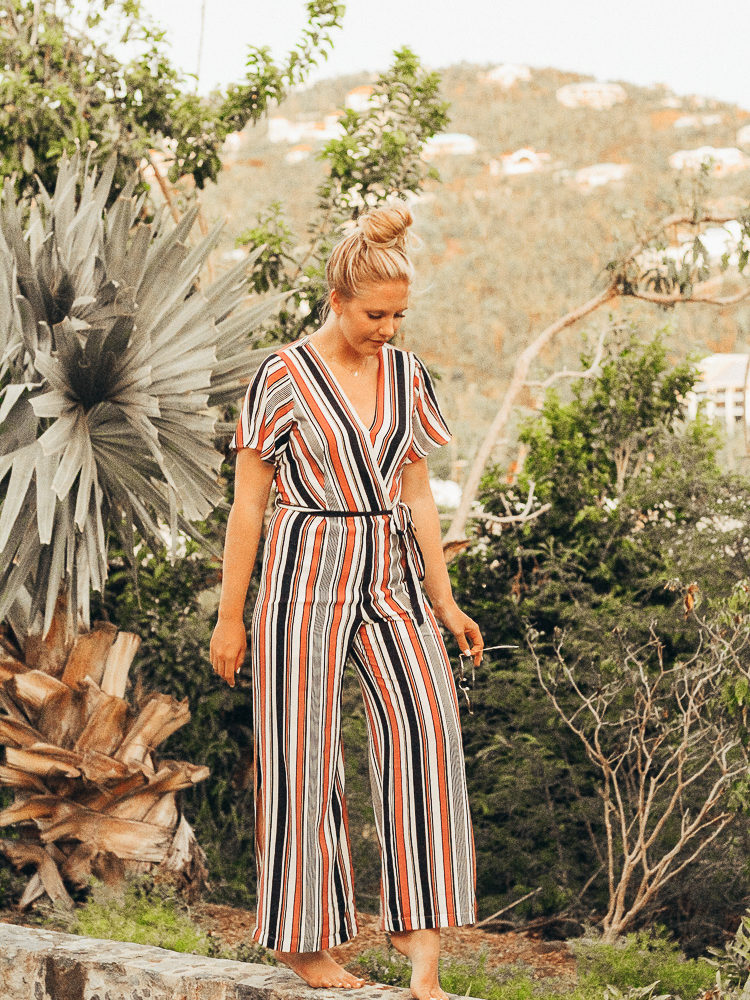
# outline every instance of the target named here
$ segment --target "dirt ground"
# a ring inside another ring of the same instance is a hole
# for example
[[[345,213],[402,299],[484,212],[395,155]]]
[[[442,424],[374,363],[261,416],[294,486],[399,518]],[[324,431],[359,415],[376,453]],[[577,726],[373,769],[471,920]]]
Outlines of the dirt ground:
[[[572,984],[575,980],[576,969],[574,957],[564,942],[545,941],[523,932],[496,933],[477,927],[457,927],[441,929],[441,953],[443,957],[467,961],[486,950],[488,967],[498,969],[514,965],[518,972],[524,972],[536,979],[554,978]],[[231,946],[249,940],[254,924],[254,913],[224,905],[203,903],[192,908],[192,916],[204,930],[221,939]],[[378,916],[357,912],[359,932],[354,939],[331,950],[331,954],[345,966],[358,955],[371,948],[384,948],[387,942],[383,932],[378,929]]]

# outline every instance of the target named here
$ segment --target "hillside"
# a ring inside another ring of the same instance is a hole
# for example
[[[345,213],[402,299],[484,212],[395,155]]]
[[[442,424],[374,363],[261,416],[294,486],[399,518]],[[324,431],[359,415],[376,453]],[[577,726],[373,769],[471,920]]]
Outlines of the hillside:
[[[732,147],[749,114],[737,107],[693,97],[680,98],[663,88],[645,89],[622,82],[627,99],[605,110],[563,106],[555,95],[559,87],[585,78],[552,70],[536,70],[509,89],[486,78],[486,68],[464,64],[441,70],[443,96],[450,102],[451,131],[470,134],[476,141],[475,153],[435,158],[442,182],[430,182],[425,195],[412,207],[424,246],[417,259],[419,279],[401,342],[418,352],[441,378],[439,389],[456,441],[436,462],[435,474],[460,478],[460,469],[492,416],[515,358],[537,331],[593,294],[607,261],[632,243],[636,225],[655,222],[674,208],[695,182],[695,175],[670,168],[668,159],[675,151],[703,146]],[[289,224],[303,241],[324,165],[314,157],[319,146],[306,142],[271,142],[266,124],[250,131],[228,160],[219,182],[201,196],[208,220],[227,217],[223,251],[275,200],[280,201]],[[705,306],[682,306],[667,313],[634,302],[615,305],[615,318],[641,320],[645,335],[669,324],[669,344],[676,359],[692,348],[708,351],[750,350],[750,307],[720,312]],[[346,94],[366,79],[347,77],[322,82],[295,94],[276,112],[291,121],[319,118],[343,106]],[[609,319],[604,313],[564,335],[542,359],[536,379],[563,365],[575,365],[585,332],[596,333]],[[750,169],[711,179],[709,199],[750,198]],[[600,162],[628,165],[623,179],[597,186],[581,186],[573,173]],[[500,157],[524,148],[546,155],[539,172],[504,174]]]

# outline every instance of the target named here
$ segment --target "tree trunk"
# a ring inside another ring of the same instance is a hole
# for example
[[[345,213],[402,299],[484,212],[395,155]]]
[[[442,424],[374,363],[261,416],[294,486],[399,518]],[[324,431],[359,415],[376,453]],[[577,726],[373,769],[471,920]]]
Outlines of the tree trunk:
[[[0,812],[0,827],[16,826],[21,840],[0,840],[0,850],[18,869],[32,865],[37,869],[18,904],[23,907],[45,893],[54,901],[70,906],[69,890],[85,886],[92,875],[114,884],[128,872],[158,867],[181,874],[193,888],[206,884],[205,857],[176,802],[176,793],[208,777],[209,768],[171,760],[156,761],[155,750],[173,732],[190,720],[188,705],[162,693],[146,695],[134,710],[124,699],[128,671],[140,642],[136,635],[118,632],[112,624],[98,623],[89,631],[73,636],[67,631],[65,602],[60,601],[47,638],[29,637],[23,660],[12,653],[7,643],[0,648],[0,745],[5,747],[5,762],[0,768],[0,784],[14,790],[14,802]]]

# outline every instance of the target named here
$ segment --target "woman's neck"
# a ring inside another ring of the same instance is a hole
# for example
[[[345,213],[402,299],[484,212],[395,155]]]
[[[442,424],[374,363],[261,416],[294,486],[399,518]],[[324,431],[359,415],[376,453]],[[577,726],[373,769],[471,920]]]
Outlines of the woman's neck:
[[[367,353],[358,351],[352,347],[343,335],[335,320],[329,317],[320,329],[311,335],[311,339],[316,347],[321,348],[327,358],[344,367],[353,368],[368,364],[371,359],[371,355]]]

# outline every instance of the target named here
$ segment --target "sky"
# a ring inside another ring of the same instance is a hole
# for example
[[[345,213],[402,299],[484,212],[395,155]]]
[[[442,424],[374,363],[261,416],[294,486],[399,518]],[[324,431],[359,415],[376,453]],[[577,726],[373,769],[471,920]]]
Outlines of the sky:
[[[663,82],[679,94],[698,94],[732,102],[750,110],[750,77],[747,53],[750,36],[750,0],[627,0],[617,3],[600,0],[347,0],[343,29],[334,33],[334,51],[310,79],[382,70],[390,63],[393,50],[408,44],[426,65],[435,69],[458,62],[487,63],[515,63],[573,71],[603,79],[646,85]],[[268,46],[278,58],[294,45],[305,22],[305,0],[205,0],[206,20],[199,89],[204,92],[242,77],[247,46]],[[176,64],[186,72],[196,72],[202,0],[144,0],[144,6],[167,31]]]

